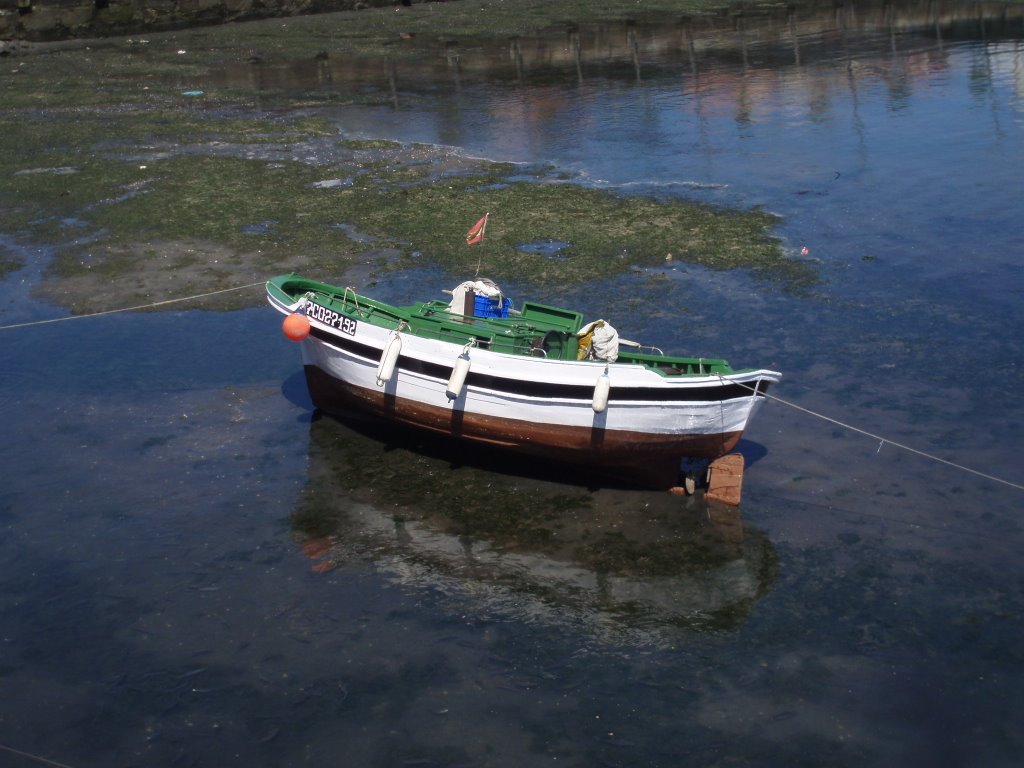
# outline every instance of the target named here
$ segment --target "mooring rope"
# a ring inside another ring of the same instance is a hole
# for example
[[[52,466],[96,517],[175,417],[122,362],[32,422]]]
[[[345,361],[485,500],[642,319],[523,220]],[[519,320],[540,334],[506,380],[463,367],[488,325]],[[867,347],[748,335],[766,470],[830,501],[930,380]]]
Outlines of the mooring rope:
[[[45,765],[53,766],[55,768],[71,768],[71,766],[45,758],[40,756],[25,752],[0,744],[0,749],[25,758],[36,761]]]
[[[954,462],[890,439],[796,404],[774,395],[758,392],[756,388],[742,382],[730,381],[752,392],[819,419],[879,441],[879,449],[886,444],[933,461],[1024,492],[1024,485]],[[265,281],[258,282],[184,297],[168,299],[147,304],[108,310],[80,315],[74,315],[0,326],[0,331],[49,324],[71,320],[84,319],[124,312],[135,311],[204,298],[220,294],[238,291],[265,285]],[[727,380],[718,372],[718,377],[724,384]]]
[[[225,293],[232,292],[265,285],[265,280],[260,282],[189,296],[163,300],[147,304],[108,310],[79,315],[71,315],[67,316],[0,326],[0,331],[5,330],[35,326],[66,321],[84,319],[124,312],[135,311],[176,303],[194,300]]]
[[[762,392],[757,394],[814,417],[879,441],[879,451],[884,443],[919,456],[1000,484],[1024,491],[1024,485],[995,476],[940,457],[887,438],[804,407],[771,394]],[[756,393],[756,388],[741,382],[729,381]],[[724,377],[719,373],[718,378],[724,382]]]

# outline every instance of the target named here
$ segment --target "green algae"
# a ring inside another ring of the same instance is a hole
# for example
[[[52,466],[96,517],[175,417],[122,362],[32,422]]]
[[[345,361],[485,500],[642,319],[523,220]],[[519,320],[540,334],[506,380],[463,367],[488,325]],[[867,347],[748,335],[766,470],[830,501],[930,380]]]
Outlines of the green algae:
[[[120,247],[116,261],[100,248],[188,238],[221,245],[247,257],[255,271],[304,270],[355,263],[367,247],[348,238],[341,225],[352,225],[376,239],[375,247],[396,248],[404,257],[391,266],[400,269],[414,254],[461,275],[483,262],[492,277],[528,276],[541,282],[608,276],[637,265],[682,260],[716,269],[748,268],[795,285],[814,280],[805,264],[785,258],[772,232],[776,219],[760,211],[730,211],[689,203],[620,195],[557,181],[540,172],[532,181],[521,181],[522,168],[480,162],[449,176],[431,160],[380,158],[382,149],[401,155],[396,147],[352,145],[348,151],[369,155],[321,165],[272,158],[249,159],[255,132],[261,145],[289,149],[297,136],[308,138],[325,132],[291,126],[278,134],[270,124],[239,131],[215,123],[205,137],[192,130],[180,138],[191,138],[187,153],[170,144],[166,123],[151,129],[145,151],[122,136],[117,147],[111,146],[103,124],[80,128],[75,143],[33,154],[31,169],[11,157],[0,159],[0,172],[9,171],[13,182],[0,195],[14,228],[51,242],[66,239],[69,219],[95,233],[87,245],[62,248],[53,269],[64,278],[89,270],[108,279],[130,276],[148,262],[142,254],[131,260]],[[473,249],[464,245],[464,232],[484,211],[492,215],[487,238]],[[523,250],[521,244],[555,239],[568,243],[557,259]],[[352,178],[345,186],[322,188],[318,183],[333,176]]]
[[[314,108],[267,111],[253,103],[254,95],[214,84],[193,91],[194,83],[208,80],[209,68],[271,56],[292,57],[330,40],[332,53],[363,39],[360,55],[374,55],[374,40],[399,40],[426,51],[456,37],[470,44],[545,26],[583,12],[571,5],[553,9],[538,3],[489,3],[486,34],[476,6],[455,3],[390,11],[367,11],[155,35],[147,39],[112,40],[30,56],[11,64],[11,77],[0,78],[0,97],[7,107],[0,117],[5,140],[0,146],[0,205],[5,231],[25,240],[59,245],[50,276],[80,287],[52,294],[79,313],[122,299],[149,296],[130,287],[148,269],[199,270],[179,286],[214,288],[290,270],[336,275],[383,249],[394,255],[379,261],[382,269],[432,263],[461,276],[479,267],[493,278],[519,277],[540,282],[598,278],[671,259],[718,270],[746,268],[792,288],[812,284],[817,277],[809,264],[787,258],[773,232],[778,220],[770,214],[618,194],[572,183],[560,170],[467,160],[435,148],[370,139],[350,140]],[[486,211],[491,215],[487,239],[471,248],[464,243],[465,230]],[[589,18],[623,18],[623,3],[588,5]],[[522,247],[547,240],[566,244],[555,256]],[[399,37],[396,31],[414,22],[439,33]],[[372,248],[347,236],[351,226],[373,239]],[[218,255],[216,266],[194,264],[195,254]]]
[[[487,273],[498,278],[529,274],[534,279],[561,281],[617,274],[632,265],[664,263],[666,259],[678,259],[716,269],[753,268],[772,276],[801,281],[808,279],[801,264],[785,258],[770,232],[777,219],[762,212],[721,211],[707,206],[615,194],[576,185],[516,181],[499,184],[491,172],[478,177],[464,176],[439,184],[394,189],[380,185],[342,201],[350,218],[366,231],[391,234],[455,273],[465,273],[482,261],[487,265]],[[462,240],[467,229],[483,213],[491,214],[486,239],[479,244],[468,248]],[[567,242],[557,258],[521,249],[523,244],[553,240]]]

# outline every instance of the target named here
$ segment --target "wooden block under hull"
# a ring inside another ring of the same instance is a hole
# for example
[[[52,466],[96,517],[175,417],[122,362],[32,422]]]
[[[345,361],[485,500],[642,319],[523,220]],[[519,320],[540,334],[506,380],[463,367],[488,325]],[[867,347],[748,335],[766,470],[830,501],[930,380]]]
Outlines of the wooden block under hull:
[[[708,487],[704,497],[708,500],[735,506],[740,504],[744,466],[744,460],[742,454],[734,453],[718,458],[711,462],[708,469]]]

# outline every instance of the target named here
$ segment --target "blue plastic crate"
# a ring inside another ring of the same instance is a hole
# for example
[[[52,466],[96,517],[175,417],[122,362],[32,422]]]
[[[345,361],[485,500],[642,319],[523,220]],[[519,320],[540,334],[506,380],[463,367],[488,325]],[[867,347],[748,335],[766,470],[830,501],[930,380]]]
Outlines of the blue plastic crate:
[[[500,298],[496,297],[492,298],[476,295],[474,306],[474,315],[478,317],[498,317],[503,318],[508,317],[511,304],[511,300],[503,297]]]

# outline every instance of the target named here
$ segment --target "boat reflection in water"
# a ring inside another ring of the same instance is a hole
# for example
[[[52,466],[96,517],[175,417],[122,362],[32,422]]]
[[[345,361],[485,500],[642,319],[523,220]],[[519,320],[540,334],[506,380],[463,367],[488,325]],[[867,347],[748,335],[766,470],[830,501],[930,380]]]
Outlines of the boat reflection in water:
[[[755,601],[772,589],[777,568],[773,547],[763,533],[743,525],[737,509],[662,493],[620,488],[586,488],[559,468],[355,417],[342,421],[316,414],[310,426],[309,478],[291,518],[294,535],[317,572],[368,564],[397,581],[465,602],[478,602],[477,616],[508,615],[529,621],[583,622],[601,631],[646,633],[672,627],[695,631],[733,629],[744,621]]]

